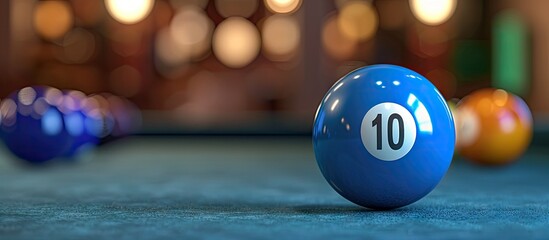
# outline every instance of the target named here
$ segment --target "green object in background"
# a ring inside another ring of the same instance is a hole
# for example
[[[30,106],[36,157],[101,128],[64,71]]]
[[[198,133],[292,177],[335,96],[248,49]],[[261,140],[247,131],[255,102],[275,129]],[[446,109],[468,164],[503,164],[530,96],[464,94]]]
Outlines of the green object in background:
[[[456,41],[453,57],[453,65],[457,79],[462,82],[468,82],[482,77],[489,76],[490,72],[490,46],[488,41],[478,40],[465,40],[463,41]]]
[[[526,26],[520,14],[514,11],[505,11],[500,13],[495,17],[492,31],[493,51],[493,86],[497,88],[501,88],[521,96],[527,95],[530,82],[528,71],[530,70],[529,45]]]

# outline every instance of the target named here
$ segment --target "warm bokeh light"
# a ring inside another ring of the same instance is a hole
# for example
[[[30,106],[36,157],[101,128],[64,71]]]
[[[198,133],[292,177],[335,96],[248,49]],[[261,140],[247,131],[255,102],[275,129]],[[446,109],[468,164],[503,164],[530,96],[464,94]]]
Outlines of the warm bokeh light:
[[[31,116],[39,118],[39,116],[43,116],[46,113],[50,106],[43,97],[41,97],[37,99],[36,100],[32,105],[32,110]]]
[[[273,15],[265,20],[262,31],[263,48],[267,57],[272,60],[277,61],[285,61],[295,55],[296,51],[299,46],[301,37],[299,23],[294,17],[282,15]]]
[[[376,11],[372,5],[368,2],[364,1],[350,1],[343,6],[338,16],[337,22],[339,28],[344,35],[349,38],[354,40],[361,41],[367,40],[371,38],[375,33],[377,29],[378,25],[378,15]]]
[[[3,115],[1,111],[1,107],[2,99],[0,99],[0,126],[2,126],[2,123]]]
[[[215,0],[215,5],[217,10],[221,16],[226,17],[239,16],[244,17],[248,17],[252,15],[256,11],[258,7],[258,0]]]
[[[213,32],[213,23],[201,9],[193,7],[187,7],[189,8],[182,9],[173,19],[170,26],[170,32],[176,44],[180,45],[179,49],[187,49],[190,54],[190,58],[198,59],[205,54],[210,48],[211,36]]]
[[[47,87],[46,91],[45,89],[44,97],[47,103],[51,105],[57,106],[61,104],[63,99],[63,96],[62,91],[56,88]]]
[[[37,94],[35,90],[31,87],[25,87],[18,92],[17,96],[18,102],[22,104],[23,105],[30,105],[35,101]]]
[[[62,44],[63,48],[61,56],[60,55],[61,60],[67,63],[78,64],[83,63],[87,61],[93,56],[95,52],[96,41],[94,35],[88,31],[82,28],[75,28],[66,34],[63,40]]]
[[[265,0],[265,4],[269,10],[275,13],[289,13],[297,11],[301,5],[302,0]]]
[[[349,59],[355,52],[357,48],[357,42],[346,37],[342,33],[338,26],[337,21],[337,16],[333,16],[328,18],[324,25],[322,33],[322,40],[323,46],[326,51],[330,56],[339,60]]]
[[[89,96],[86,103],[88,105],[89,111],[87,114],[98,120],[102,122],[96,126],[101,128],[92,130],[100,137],[105,137],[111,134],[114,128],[115,122],[114,116],[109,109],[109,103],[105,97],[99,94],[94,94]]]
[[[259,53],[260,45],[260,35],[255,25],[243,18],[239,17],[231,17],[219,24],[213,35],[213,52],[220,61],[227,66],[234,68],[244,67],[253,61]]]
[[[197,61],[202,59],[210,53],[211,47],[211,40],[213,32],[213,23],[207,16],[202,9],[190,5],[186,8],[182,8],[173,19],[169,27],[160,30],[156,35],[155,48],[156,60],[155,64],[158,71],[163,75],[169,77],[174,71],[177,72],[186,63],[193,61]]]
[[[105,4],[107,9],[109,13],[113,18],[119,22],[126,24],[133,24],[138,22],[142,20],[148,16],[152,9],[154,5],[154,0],[105,0]]]
[[[9,98],[5,98],[0,104],[0,114],[2,117],[2,122],[3,126],[12,127],[15,123],[16,119],[17,103],[11,99]]]
[[[438,25],[443,23],[449,19],[453,14],[456,8],[457,0],[410,0],[410,5],[412,12],[417,19],[423,23],[429,25]]]
[[[64,1],[42,1],[38,2],[35,9],[33,21],[35,29],[39,35],[47,39],[53,40],[57,39],[61,37],[72,27],[73,23],[73,15],[72,10],[68,3]]]
[[[161,65],[175,66],[190,61],[190,56],[189,49],[177,43],[168,28],[160,30],[156,35],[155,46],[155,53],[157,60],[159,60]]]

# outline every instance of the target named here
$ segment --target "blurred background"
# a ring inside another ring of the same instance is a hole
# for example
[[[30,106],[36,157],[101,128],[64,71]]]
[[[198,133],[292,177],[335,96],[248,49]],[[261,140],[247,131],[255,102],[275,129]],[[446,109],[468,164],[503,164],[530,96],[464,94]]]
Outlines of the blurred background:
[[[490,87],[502,88],[523,97],[531,107],[537,124],[542,126],[549,109],[549,36],[549,1],[537,0],[211,0],[72,0],[64,1],[0,0],[0,98],[4,98],[11,92],[29,85],[47,85],[63,89],[76,89],[88,94],[108,92],[127,98],[143,110],[143,134],[184,133],[310,133],[316,109],[323,95],[334,82],[353,69],[370,64],[385,63],[401,65],[415,70],[433,82],[447,99],[460,98],[479,88]]]

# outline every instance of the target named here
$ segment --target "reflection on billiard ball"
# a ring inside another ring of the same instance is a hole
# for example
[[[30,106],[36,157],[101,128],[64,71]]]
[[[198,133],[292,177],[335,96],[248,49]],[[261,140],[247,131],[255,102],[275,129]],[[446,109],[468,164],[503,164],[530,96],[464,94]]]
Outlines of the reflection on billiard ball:
[[[389,209],[401,207],[417,201],[433,190],[445,174],[451,162],[454,150],[455,140],[454,123],[449,109],[444,99],[436,88],[427,79],[415,72],[402,67],[390,65],[372,65],[351,72],[335,83],[322,100],[316,114],[313,131],[313,143],[316,159],[322,173],[328,182],[340,195],[361,206],[377,209]]]
[[[62,156],[66,158],[74,158],[84,152],[94,149],[98,143],[102,133],[103,121],[100,114],[98,114],[98,105],[91,100],[82,92],[74,90],[64,91],[63,103],[61,105],[61,110],[63,113],[67,130],[73,138],[73,142],[71,146]]]
[[[74,140],[66,129],[66,123],[60,108],[63,99],[63,95],[61,91],[57,89],[48,87],[37,86],[35,87],[26,87],[13,93],[7,98],[3,100],[0,106],[1,115],[3,120],[0,127],[7,148],[15,155],[20,158],[32,163],[41,163],[57,157],[69,149]]]
[[[531,113],[525,102],[519,97],[501,89],[482,89],[472,93],[460,101],[457,106],[459,135],[457,147],[458,153],[465,158],[477,163],[485,165],[498,165],[510,163],[519,158],[525,151],[528,147],[532,137],[532,128],[533,122]]]

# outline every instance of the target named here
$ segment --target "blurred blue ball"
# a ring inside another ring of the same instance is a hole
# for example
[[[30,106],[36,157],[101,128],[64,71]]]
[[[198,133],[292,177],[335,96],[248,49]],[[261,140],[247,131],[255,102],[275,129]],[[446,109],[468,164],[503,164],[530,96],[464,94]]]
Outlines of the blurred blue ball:
[[[62,93],[58,89],[42,86],[36,86],[34,87],[27,87],[13,93],[6,99],[2,103],[2,113],[3,117],[0,129],[4,138],[5,146],[15,155],[20,158],[32,163],[40,163],[58,157],[70,148],[73,139],[66,129],[66,124],[62,113],[60,107],[63,97]]]
[[[81,153],[93,150],[99,142],[102,132],[102,120],[100,115],[98,114],[99,108],[96,104],[92,104],[85,94],[81,92],[72,90],[73,91],[65,91],[64,98],[61,108],[63,113],[66,129],[69,134],[74,138],[70,148],[61,155],[66,158],[75,158]]]

